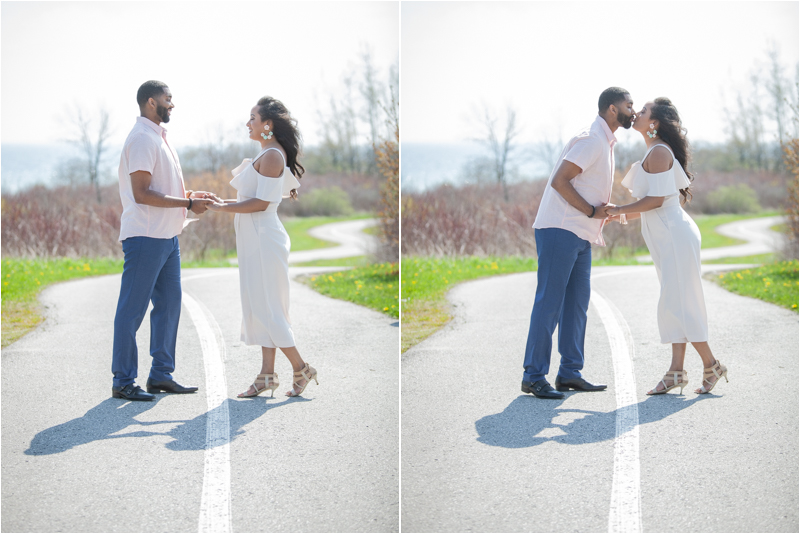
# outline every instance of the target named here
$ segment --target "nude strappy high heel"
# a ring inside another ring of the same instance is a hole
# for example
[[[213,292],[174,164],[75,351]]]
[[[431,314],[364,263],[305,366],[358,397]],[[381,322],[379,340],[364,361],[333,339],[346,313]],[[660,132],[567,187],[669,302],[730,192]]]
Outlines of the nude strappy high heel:
[[[246,398],[258,396],[261,393],[269,389],[271,393],[270,397],[274,397],[274,390],[278,388],[279,384],[277,373],[269,374],[258,374],[256,379],[253,383],[252,386],[255,391],[255,393],[249,395],[245,392],[238,395],[239,398]],[[257,385],[258,382],[263,383],[264,387],[260,388]]]
[[[293,389],[285,394],[288,396],[293,397],[301,395],[306,387],[313,378],[318,386],[317,371],[307,363],[300,371],[293,373]],[[298,381],[305,379],[305,383],[301,386]]]
[[[703,379],[703,385],[695,391],[695,393],[702,394],[706,394],[710,392],[720,380],[723,376],[728,383],[727,374],[727,368],[717,360],[712,367],[704,368]],[[715,377],[716,375],[716,381],[711,382],[710,378]],[[705,386],[709,383],[709,387]]]
[[[688,373],[684,370],[679,371],[668,371],[659,383],[664,385],[664,390],[658,390],[658,385],[654,389],[647,392],[647,395],[655,395],[664,394],[677,387],[681,387],[681,395],[683,389],[688,383]],[[666,381],[671,380],[673,385],[667,386]]]

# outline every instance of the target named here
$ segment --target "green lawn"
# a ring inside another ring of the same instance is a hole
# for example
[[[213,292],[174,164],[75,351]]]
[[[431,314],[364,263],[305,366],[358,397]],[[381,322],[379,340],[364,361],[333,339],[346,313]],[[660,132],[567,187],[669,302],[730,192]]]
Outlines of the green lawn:
[[[798,259],[793,261],[775,262],[762,265],[756,268],[729,272],[720,274],[713,279],[723,287],[735,293],[742,295],[760,299],[783,307],[798,312],[798,296],[800,289],[800,282],[798,278]]]
[[[42,321],[42,312],[38,297],[41,291],[51,284],[83,277],[122,273],[124,260],[111,258],[79,259],[63,258],[47,259],[25,259],[11,258],[2,260],[2,347],[6,347],[27,333]],[[232,267],[227,260],[182,262],[182,269],[197,267]]]
[[[399,317],[399,276],[397,263],[385,263],[381,264],[372,264],[343,271],[324,273],[302,277],[300,280],[307,284],[317,291],[324,295],[339,299],[345,300],[374,309],[395,318]]]
[[[368,256],[353,256],[353,257],[319,260],[290,264],[294,266],[302,267],[307,266],[325,266],[348,267],[362,267],[370,265]]]

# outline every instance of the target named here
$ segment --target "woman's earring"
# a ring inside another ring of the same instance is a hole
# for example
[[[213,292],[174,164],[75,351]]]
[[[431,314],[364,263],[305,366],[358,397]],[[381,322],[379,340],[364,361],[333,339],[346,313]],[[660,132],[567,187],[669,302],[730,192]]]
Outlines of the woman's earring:
[[[651,130],[652,129],[653,129],[652,133],[648,131],[646,132],[648,136],[648,137],[652,139],[656,137],[657,131],[655,128],[655,126],[652,122],[650,125]]]
[[[269,128],[266,126],[263,128],[268,131],[268,134],[261,133],[262,138],[266,140],[270,140],[272,137],[274,132],[270,131],[269,132]]]

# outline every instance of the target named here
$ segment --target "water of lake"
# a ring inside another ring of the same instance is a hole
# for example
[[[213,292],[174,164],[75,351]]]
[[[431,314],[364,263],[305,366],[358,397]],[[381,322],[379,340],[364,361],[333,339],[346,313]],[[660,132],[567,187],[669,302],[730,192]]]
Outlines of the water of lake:
[[[63,174],[63,169],[71,159],[78,157],[80,153],[76,147],[65,143],[55,143],[50,145],[18,144],[1,144],[0,149],[0,188],[3,194],[11,194],[37,185],[54,186],[63,184],[65,180],[59,176]],[[116,170],[121,147],[113,147],[108,150],[106,161],[106,172],[104,176],[104,183],[117,181]]]
[[[417,192],[433,188],[446,183],[457,185],[493,180],[489,172],[478,160],[490,157],[490,152],[477,143],[447,144],[401,143],[401,188],[407,192]],[[509,165],[511,181],[547,178],[551,171],[550,165],[543,163],[528,155],[532,150],[532,146],[524,145],[519,147],[519,157]]]

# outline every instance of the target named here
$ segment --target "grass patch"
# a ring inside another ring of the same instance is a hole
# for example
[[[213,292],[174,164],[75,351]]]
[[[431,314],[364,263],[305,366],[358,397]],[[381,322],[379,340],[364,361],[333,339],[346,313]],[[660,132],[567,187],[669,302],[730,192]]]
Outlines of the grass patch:
[[[43,320],[41,306],[37,298],[42,289],[53,283],[89,276],[118,273],[122,272],[123,260],[110,258],[86,259],[57,258],[48,260],[38,259],[2,259],[2,347],[9,345],[26,334]]]
[[[342,217],[326,217],[322,216],[308,217],[297,217],[287,218],[281,221],[291,240],[291,247],[292,251],[297,251],[310,250],[337,246],[339,244],[315,238],[307,233],[312,228],[329,223],[372,218],[374,214],[368,213],[363,213],[354,216]]]
[[[737,257],[729,257],[712,260],[704,260],[702,264],[744,264],[751,263],[760,264],[771,263],[779,261],[779,254],[775,253],[765,253],[765,254]]]
[[[729,272],[720,274],[712,278],[724,288],[732,292],[766,301],[794,311],[798,313],[798,295],[800,282],[798,280],[798,260],[768,263],[757,268]]]
[[[1,344],[3,348],[16,341],[38,325],[43,321],[41,306],[37,298],[43,289],[51,284],[84,277],[122,273],[124,260],[108,258],[81,259],[65,258],[43,259],[26,259],[12,258],[2,260],[2,339]],[[232,267],[226,259],[205,261],[182,262],[182,269],[205,267]]]
[[[405,257],[402,262],[402,319],[401,352],[420,342],[435,332],[451,319],[450,305],[446,299],[446,294],[452,287],[460,282],[490,276],[520,272],[529,272],[537,269],[537,263],[535,259],[527,257],[511,256],[507,257],[459,257],[455,258]]]
[[[293,263],[289,266],[294,267],[298,266],[302,267],[309,266],[324,266],[347,267],[365,267],[370,265],[368,256],[354,256],[343,258],[318,260],[298,263]]]
[[[399,276],[397,263],[384,263],[358,267],[345,271],[325,273],[302,277],[302,281],[323,295],[352,302],[381,312],[395,318],[399,318]]]

